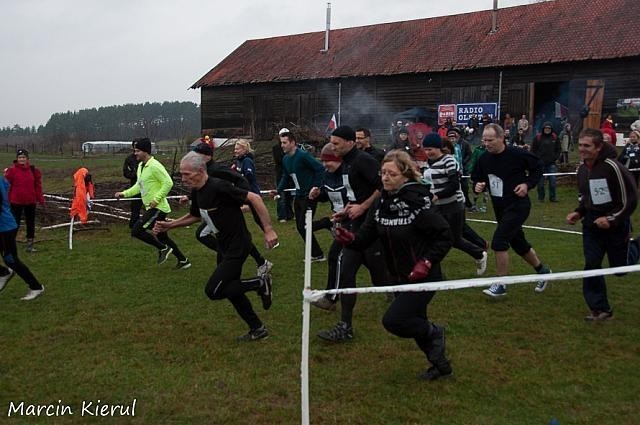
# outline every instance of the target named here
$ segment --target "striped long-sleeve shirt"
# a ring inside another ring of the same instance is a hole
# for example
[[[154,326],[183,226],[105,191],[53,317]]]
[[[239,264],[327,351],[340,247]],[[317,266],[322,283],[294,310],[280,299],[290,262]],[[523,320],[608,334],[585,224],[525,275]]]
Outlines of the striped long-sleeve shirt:
[[[446,154],[437,159],[428,161],[428,167],[424,172],[423,176],[426,182],[431,185],[431,192],[438,197],[434,202],[438,210],[444,213],[458,210],[464,207],[464,196],[460,186],[460,169],[454,157],[450,154]]]

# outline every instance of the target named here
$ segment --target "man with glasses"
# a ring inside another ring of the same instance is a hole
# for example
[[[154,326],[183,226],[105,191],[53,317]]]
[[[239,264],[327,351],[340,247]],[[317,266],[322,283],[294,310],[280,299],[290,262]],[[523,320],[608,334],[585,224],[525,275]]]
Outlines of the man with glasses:
[[[356,129],[356,147],[361,150],[369,154],[374,157],[378,163],[381,163],[384,157],[385,153],[384,151],[375,147],[371,143],[371,134],[370,130],[366,128],[361,127]]]
[[[496,218],[497,226],[492,239],[491,247],[496,257],[496,272],[499,277],[507,276],[509,263],[508,249],[510,247],[540,274],[548,274],[552,271],[540,261],[536,253],[525,237],[522,227],[529,215],[531,207],[528,192],[536,186],[542,174],[542,162],[534,155],[523,149],[507,146],[504,141],[504,131],[498,124],[490,123],[485,126],[482,136],[482,141],[488,151],[480,157],[471,177],[475,184],[474,189],[477,194],[489,189]],[[506,285],[494,283],[490,288],[483,290],[484,294],[493,297],[506,296]],[[546,289],[547,282],[541,279],[536,283],[535,292],[540,293]]]

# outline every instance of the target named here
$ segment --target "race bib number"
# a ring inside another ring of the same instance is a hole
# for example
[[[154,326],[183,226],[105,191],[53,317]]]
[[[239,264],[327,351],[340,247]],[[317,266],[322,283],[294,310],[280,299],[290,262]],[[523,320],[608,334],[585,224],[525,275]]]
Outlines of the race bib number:
[[[200,208],[201,209],[199,209],[202,220],[206,223],[207,227],[207,229],[203,229],[203,234],[207,230],[209,230],[209,233],[214,233],[212,234],[216,235],[220,232],[219,231],[213,223],[208,213],[208,210]]]
[[[327,192],[330,201],[332,205],[335,212],[340,212],[344,209],[344,205],[341,193],[339,192]]]
[[[295,189],[298,190],[300,189],[300,186],[297,177],[295,173],[291,173],[290,175],[294,183]]]
[[[347,191],[347,198],[351,201],[356,201],[356,198],[352,188],[349,181],[348,174],[343,174],[342,176],[343,184]]]
[[[504,188],[503,180],[497,176],[492,174],[488,174],[489,180],[489,185],[490,193],[493,197],[497,197],[502,198],[503,196],[503,186]]]
[[[611,202],[612,200],[609,188],[606,179],[590,179],[589,182],[591,198],[594,205],[599,205]]]
[[[432,169],[429,168],[425,170],[423,174],[423,179],[425,183],[429,185],[433,185],[432,174]]]

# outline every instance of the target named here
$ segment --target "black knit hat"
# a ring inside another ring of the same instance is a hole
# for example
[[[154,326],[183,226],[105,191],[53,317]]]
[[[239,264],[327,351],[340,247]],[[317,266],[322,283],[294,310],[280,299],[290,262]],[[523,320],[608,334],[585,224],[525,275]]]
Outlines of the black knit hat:
[[[200,154],[208,156],[212,156],[213,154],[213,150],[209,144],[205,143],[200,143],[193,148],[193,151]]]
[[[145,152],[149,154],[151,154],[152,149],[152,145],[150,139],[146,138],[142,138],[134,140],[134,148]]]
[[[430,133],[423,139],[422,143],[423,147],[428,148],[437,148],[441,149],[442,147],[442,139],[440,135],[436,133]]]
[[[408,134],[409,132],[407,128],[408,127],[402,127],[398,130],[398,134],[399,134],[403,133]]]
[[[25,149],[21,149],[23,148],[16,150],[16,157],[22,155],[26,156],[28,159],[29,155],[29,152]]]
[[[348,141],[355,141],[356,135],[355,136],[355,132],[351,127],[344,125],[337,127],[332,133],[333,136],[339,137]]]
[[[461,128],[457,127],[452,127],[447,131],[447,135],[451,134],[453,132],[457,133],[458,135],[462,135],[463,132]]]

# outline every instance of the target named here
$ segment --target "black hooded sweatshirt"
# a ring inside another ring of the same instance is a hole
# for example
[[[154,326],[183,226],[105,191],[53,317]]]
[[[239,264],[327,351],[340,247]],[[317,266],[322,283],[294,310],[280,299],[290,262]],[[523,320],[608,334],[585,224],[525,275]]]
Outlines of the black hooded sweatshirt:
[[[348,247],[356,249],[364,249],[379,237],[382,242],[386,263],[390,273],[399,283],[408,282],[408,277],[417,261],[427,259],[433,264],[427,281],[436,281],[442,279],[440,263],[452,246],[453,242],[448,223],[441,216],[430,209],[431,204],[428,186],[415,182],[404,184],[397,192],[391,193],[383,190],[381,197],[370,210],[365,221],[356,234],[356,240]]]

